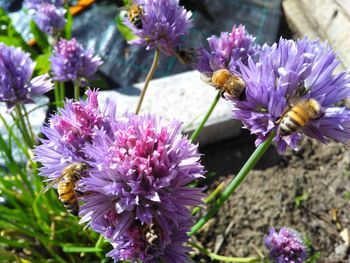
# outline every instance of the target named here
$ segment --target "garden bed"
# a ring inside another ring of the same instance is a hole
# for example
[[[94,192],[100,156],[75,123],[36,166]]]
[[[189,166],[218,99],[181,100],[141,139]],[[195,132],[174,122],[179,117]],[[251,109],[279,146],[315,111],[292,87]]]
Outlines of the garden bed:
[[[199,234],[199,241],[213,251],[221,255],[242,257],[258,255],[260,251],[267,255],[263,243],[269,229],[272,225],[278,229],[282,227],[291,227],[301,232],[305,238],[311,241],[313,248],[320,253],[320,262],[349,262],[350,251],[346,242],[346,231],[350,226],[349,214],[350,204],[350,187],[349,152],[347,147],[339,143],[332,142],[326,146],[313,140],[304,140],[297,152],[290,151],[284,156],[279,156],[272,146],[257,166],[255,170],[251,172],[241,186],[221,208],[217,217],[211,219]],[[230,181],[254,149],[253,138],[246,133],[240,138],[203,148],[201,152],[205,154],[203,161],[208,171],[218,171],[207,192],[216,187],[220,181]],[[337,210],[337,217],[333,216]],[[203,262],[208,262],[206,258]]]

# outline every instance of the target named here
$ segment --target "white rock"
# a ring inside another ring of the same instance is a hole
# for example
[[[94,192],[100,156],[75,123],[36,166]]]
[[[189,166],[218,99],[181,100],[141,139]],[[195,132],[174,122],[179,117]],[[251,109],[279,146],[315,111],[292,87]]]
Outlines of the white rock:
[[[200,73],[196,71],[191,71],[168,77],[152,80],[149,85],[140,113],[149,113],[161,115],[165,119],[169,121],[176,119],[183,121],[183,132],[190,135],[198,126],[209,109],[217,93],[214,88],[204,83],[200,80]],[[236,136],[240,131],[241,126],[240,122],[232,118],[232,107],[230,102],[220,98],[221,99],[208,120],[197,141],[202,145],[211,143]],[[131,87],[122,88],[115,91],[101,91],[99,97],[100,103],[102,103],[108,98],[115,99],[118,106],[118,113],[121,114],[126,111],[133,112],[135,111],[139,95],[143,87],[143,82]]]

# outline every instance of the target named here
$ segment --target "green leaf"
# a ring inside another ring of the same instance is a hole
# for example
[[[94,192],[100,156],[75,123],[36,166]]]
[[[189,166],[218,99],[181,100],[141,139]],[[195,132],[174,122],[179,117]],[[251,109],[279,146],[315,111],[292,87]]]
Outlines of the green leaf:
[[[41,75],[49,72],[50,70],[51,63],[49,59],[51,54],[50,53],[46,53],[38,56],[37,57],[35,60],[36,62],[36,66],[35,70],[37,74],[37,75]]]
[[[30,29],[38,45],[43,52],[45,52],[49,50],[49,43],[46,34],[41,31],[33,20],[32,22],[31,20],[30,25]]]
[[[132,31],[132,30],[123,23],[123,20],[126,15],[126,11],[121,11],[117,14],[116,19],[116,24],[117,28],[126,41],[129,41],[138,38]]]
[[[75,253],[92,253],[101,252],[102,250],[101,248],[89,247],[79,247],[67,246],[63,246],[63,250],[64,252]]]
[[[9,45],[20,47],[24,50],[31,53],[31,55],[35,56],[36,54],[35,50],[29,46],[25,40],[22,37],[15,29],[12,23],[12,20],[7,15],[5,11],[1,8],[0,9],[0,37],[1,35],[0,42],[6,43],[4,44]]]

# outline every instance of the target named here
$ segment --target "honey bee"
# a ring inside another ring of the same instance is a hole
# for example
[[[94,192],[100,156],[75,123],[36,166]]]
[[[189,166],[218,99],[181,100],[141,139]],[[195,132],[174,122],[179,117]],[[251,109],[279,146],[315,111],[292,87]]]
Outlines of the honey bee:
[[[42,192],[45,192],[55,184],[57,184],[57,189],[59,197],[65,207],[67,211],[73,215],[77,216],[79,212],[79,206],[78,197],[74,187],[81,177],[81,173],[87,168],[86,164],[82,163],[75,162],[66,166],[63,170],[60,176],[59,176],[48,185],[44,188]]]
[[[144,10],[142,6],[138,4],[134,4],[129,8],[128,13],[128,18],[129,20],[136,28],[141,29],[142,29],[142,17],[144,14]]]
[[[320,114],[321,110],[321,106],[317,100],[310,98],[312,99],[297,99],[292,103],[290,105],[287,109],[282,115],[277,122],[279,125],[279,134],[282,136],[287,136],[293,133],[299,131],[303,127],[311,120],[317,118]]]
[[[217,89],[222,91],[222,96],[224,92],[225,93],[229,94],[231,96],[236,99],[243,100],[244,100],[245,96],[245,89],[246,87],[244,81],[239,77],[229,72],[229,70],[225,69],[219,69],[212,74],[208,73],[202,73],[201,75],[201,79],[208,84],[211,85]]]
[[[159,227],[155,224],[152,223],[151,225],[148,225],[144,227],[143,231],[146,240],[149,245],[155,247],[159,246],[161,241],[161,231]]]
[[[181,48],[177,47],[175,50],[176,57],[177,57],[180,62],[180,63],[185,64],[190,64],[194,63],[197,56],[196,54],[197,50],[193,48]]]

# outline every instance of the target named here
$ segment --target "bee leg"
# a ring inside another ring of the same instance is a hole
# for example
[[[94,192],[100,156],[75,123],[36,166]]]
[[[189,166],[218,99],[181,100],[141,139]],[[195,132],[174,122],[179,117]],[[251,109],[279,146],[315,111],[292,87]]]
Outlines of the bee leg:
[[[221,98],[226,99],[224,95],[225,92],[224,91],[220,91]]]

